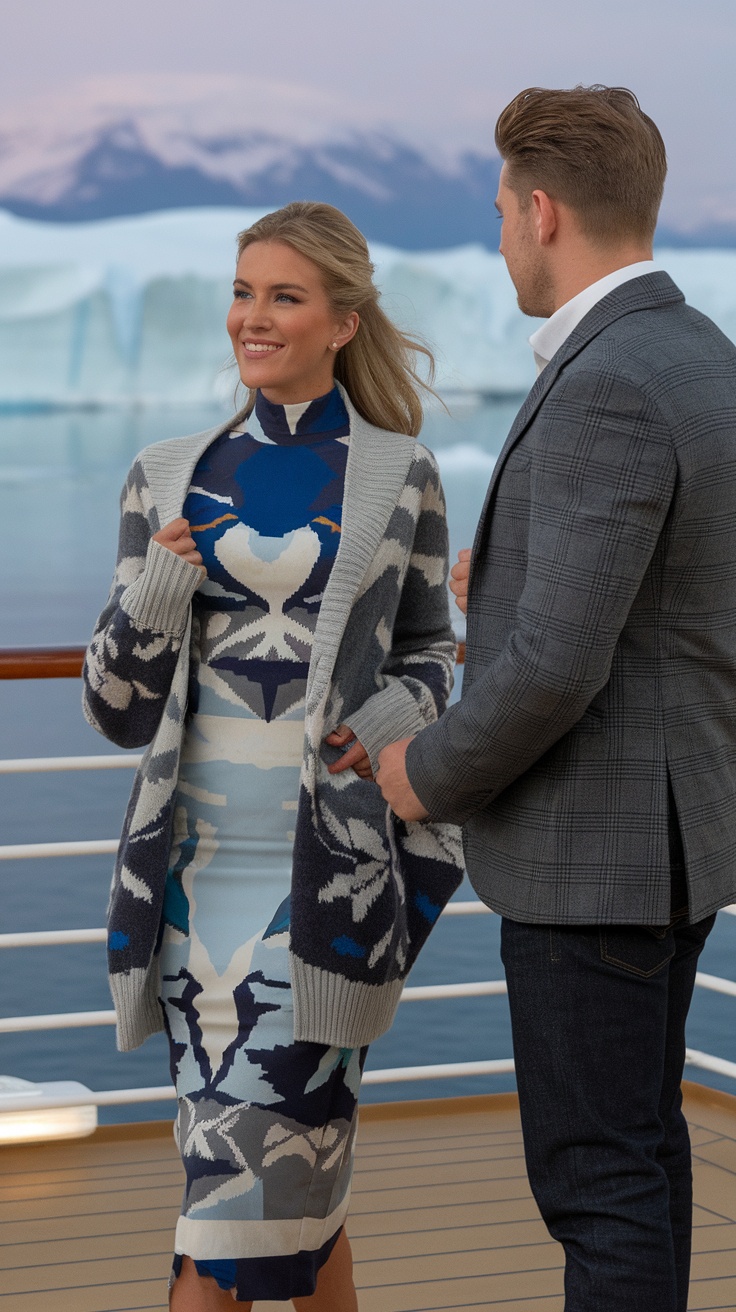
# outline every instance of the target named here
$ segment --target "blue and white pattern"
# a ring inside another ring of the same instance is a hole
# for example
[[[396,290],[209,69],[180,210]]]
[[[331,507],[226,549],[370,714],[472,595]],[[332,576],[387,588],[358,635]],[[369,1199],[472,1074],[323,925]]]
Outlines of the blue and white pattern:
[[[391,1025],[406,977],[439,912],[461,880],[463,865],[459,831],[445,824],[396,822],[373,782],[328,771],[336,753],[324,740],[340,722],[348,723],[374,765],[385,744],[414,735],[441,715],[450,691],[455,650],[446,587],[448,539],[443,496],[435,459],[415,438],[368,424],[338,383],[350,427],[339,548],[318,610],[307,682],[303,750],[292,866],[289,968],[294,1004],[294,1034],[299,1041],[356,1049],[370,1043]],[[182,515],[196,466],[208,450],[247,416],[244,411],[225,426],[149,446],[135,458],[123,490],[117,563],[109,597],[98,619],[84,665],[84,711],[91,725],[120,747],[148,747],[133,781],[113,874],[108,915],[108,965],[120,1049],[131,1050],[165,1026],[160,999],[160,954],[163,907],[184,736],[199,686],[201,614],[194,615],[193,599],[202,582],[200,570],[156,541],[159,528]],[[224,499],[210,519],[235,514],[233,488],[218,494]],[[269,734],[279,734],[281,721],[272,717]],[[312,506],[309,526],[322,519]],[[216,622],[229,629],[228,615],[219,615]],[[233,608],[246,603],[233,592]]]
[[[255,414],[239,429],[221,435],[198,461],[184,509],[208,572],[193,600],[194,648],[187,719],[174,806],[173,843],[165,893],[160,961],[161,993],[179,1102],[178,1140],[188,1178],[183,1209],[177,1228],[175,1274],[185,1253],[240,1299],[284,1299],[313,1293],[317,1271],[331,1250],[347,1211],[360,1074],[365,1050],[295,1042],[288,954],[291,862],[304,734],[304,700],[314,626],[340,538],[349,420],[338,390],[306,406],[273,407],[259,395]]]

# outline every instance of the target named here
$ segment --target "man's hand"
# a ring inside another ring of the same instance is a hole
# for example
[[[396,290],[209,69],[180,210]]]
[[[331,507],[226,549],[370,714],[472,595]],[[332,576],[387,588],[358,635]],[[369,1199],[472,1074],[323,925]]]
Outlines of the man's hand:
[[[470,549],[461,549],[458,554],[458,563],[454,565],[450,572],[451,580],[448,586],[455,597],[456,604],[463,614],[467,614],[467,599],[471,552]]]
[[[331,746],[341,748],[352,740],[352,744],[347,749],[338,761],[328,767],[328,773],[336,774],[352,767],[359,776],[364,779],[373,780],[373,774],[368,755],[362,745],[357,739],[348,725],[343,724],[326,736],[325,741]]]
[[[406,749],[413,738],[406,738],[385,747],[380,753],[378,760],[379,766],[376,779],[384,798],[398,817],[406,821],[420,821],[428,818],[428,813],[412,788],[407,776],[405,764]]]
[[[200,568],[202,573],[206,575],[206,570],[203,564],[202,557],[191,534],[189,522],[186,518],[179,518],[172,521],[153,536],[153,540],[188,562]]]

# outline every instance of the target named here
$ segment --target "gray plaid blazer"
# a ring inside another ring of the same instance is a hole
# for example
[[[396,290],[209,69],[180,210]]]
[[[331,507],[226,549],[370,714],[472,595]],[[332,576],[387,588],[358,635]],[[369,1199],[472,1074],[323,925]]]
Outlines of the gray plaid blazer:
[[[412,742],[406,758],[410,781],[433,818],[464,824],[466,865],[479,896],[496,911],[522,922],[570,924],[663,924],[669,920],[668,779],[670,775],[684,846],[692,922],[736,899],[736,348],[709,320],[689,306],[668,275],[659,272],[629,281],[605,297],[588,313],[537,380],[510,431],[489,487],[473,548],[468,605],[467,659],[462,700]]]

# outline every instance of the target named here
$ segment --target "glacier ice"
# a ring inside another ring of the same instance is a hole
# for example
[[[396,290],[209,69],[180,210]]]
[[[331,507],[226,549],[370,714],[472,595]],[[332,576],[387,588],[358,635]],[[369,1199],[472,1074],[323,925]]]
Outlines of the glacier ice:
[[[200,403],[231,398],[237,378],[227,366],[229,347],[224,325],[230,299],[236,233],[265,211],[234,208],[177,210],[91,223],[53,224],[20,219],[0,210],[0,407]],[[534,379],[533,363],[527,340],[537,323],[521,315],[502,258],[478,245],[435,252],[410,252],[373,244],[372,253],[385,308],[400,325],[424,338],[436,351],[438,389],[500,396],[524,394]],[[736,342],[736,250],[660,250],[656,261],[670,272],[690,302],[708,314]]]

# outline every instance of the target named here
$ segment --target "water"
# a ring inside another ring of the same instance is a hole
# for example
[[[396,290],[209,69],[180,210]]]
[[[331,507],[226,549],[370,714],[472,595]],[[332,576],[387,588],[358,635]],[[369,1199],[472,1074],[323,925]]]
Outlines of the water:
[[[6,566],[0,578],[0,645],[85,644],[106,595],[114,564],[119,490],[134,454],[147,443],[219,423],[221,410],[193,407],[6,415],[0,418],[0,547]],[[132,771],[4,777],[0,783],[2,843],[107,838],[117,835],[132,778]],[[0,1071],[30,1079],[77,1079],[94,1089],[168,1084],[166,1042],[158,1035],[133,1054],[117,1054],[111,1027],[0,1037]],[[372,1047],[368,1068],[508,1057],[512,1051],[506,1000],[500,997],[404,1004],[392,1031]],[[112,862],[108,856],[0,863],[3,932],[102,925]],[[458,405],[450,417],[437,410],[429,416],[423,437],[438,455],[446,491],[453,552],[470,542],[494,460],[516,411],[517,401]],[[0,952],[1,1013],[7,1015],[110,1008],[102,945],[86,945]],[[76,681],[0,682],[0,757],[102,753],[115,750],[83,722]],[[412,984],[501,978],[497,917],[451,918],[439,924],[412,975]],[[698,991],[690,1016],[689,1045],[736,1061],[736,1031],[733,1000]],[[365,1087],[365,1101],[499,1091],[513,1087],[512,1076]],[[723,915],[709,941],[701,968],[713,974],[733,977],[736,918]],[[103,1109],[100,1120],[143,1119],[172,1113],[169,1105]],[[690,1070],[691,1077],[734,1092],[733,1081]]]

